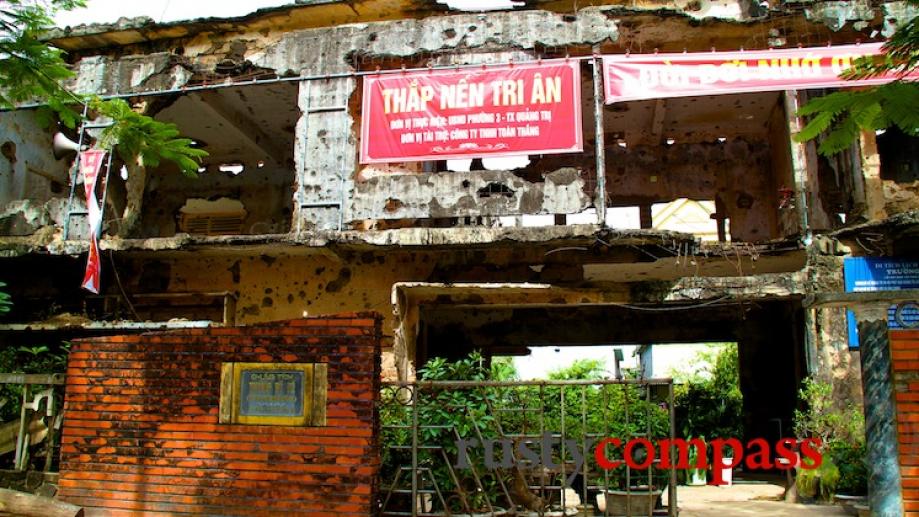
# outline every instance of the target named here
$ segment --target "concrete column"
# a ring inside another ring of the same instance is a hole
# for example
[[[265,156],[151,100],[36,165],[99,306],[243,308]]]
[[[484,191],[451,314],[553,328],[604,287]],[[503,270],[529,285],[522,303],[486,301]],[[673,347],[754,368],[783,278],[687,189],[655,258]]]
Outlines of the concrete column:
[[[881,164],[877,146],[875,133],[871,131],[863,131],[860,138],[862,161],[862,172],[864,179],[864,195],[868,220],[881,220],[887,217],[883,188],[883,181],[880,175]]]
[[[868,489],[872,517],[900,517],[904,513],[899,460],[896,412],[892,374],[892,365],[887,320],[887,305],[877,304],[868,304],[855,308],[860,344],[868,468],[869,472]]]

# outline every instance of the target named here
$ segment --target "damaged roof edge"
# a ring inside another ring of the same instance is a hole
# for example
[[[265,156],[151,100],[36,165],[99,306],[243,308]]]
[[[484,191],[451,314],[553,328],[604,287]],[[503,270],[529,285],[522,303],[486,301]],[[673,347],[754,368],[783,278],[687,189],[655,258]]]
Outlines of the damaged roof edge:
[[[346,4],[345,0],[296,0],[283,5],[263,8],[240,16],[218,17],[207,17],[165,22],[157,22],[148,16],[123,17],[114,22],[106,23],[90,23],[73,26],[56,27],[43,34],[42,40],[54,43],[65,39],[95,36],[113,33],[135,31],[143,31],[153,29],[166,29],[178,27],[192,28],[199,25],[199,30],[189,30],[187,34],[217,29],[232,29],[235,24],[244,23],[300,9],[305,9],[310,7],[338,3]]]
[[[883,219],[870,221],[840,228],[828,234],[831,237],[842,239],[857,238],[862,232],[879,230],[892,231],[910,229],[919,226],[919,209],[914,209],[905,212],[889,216]]]
[[[65,50],[84,50],[140,43],[163,39],[183,38],[206,32],[227,32],[239,30],[241,26],[278,18],[270,22],[284,24],[296,18],[293,13],[319,7],[340,4],[353,14],[349,19],[339,21],[336,25],[422,17],[439,14],[476,14],[480,11],[453,9],[434,0],[400,0],[395,7],[389,0],[357,0],[353,3],[340,0],[299,0],[281,6],[264,8],[245,15],[232,17],[208,17],[159,23],[148,17],[121,18],[117,22],[89,24],[53,29],[46,33],[43,39]],[[685,18],[695,24],[726,23],[752,24],[769,18],[769,11],[756,12],[752,15],[742,13],[740,17],[726,16],[695,16],[676,5],[664,6],[657,4],[636,4],[626,7],[617,0],[601,0],[589,7],[602,7],[611,16],[622,16],[630,14]],[[517,9],[502,9],[502,11],[527,11],[537,9],[563,14],[570,14],[568,7],[561,8],[558,0],[529,0],[524,7]],[[309,23],[302,28],[295,21],[296,29],[323,26]]]

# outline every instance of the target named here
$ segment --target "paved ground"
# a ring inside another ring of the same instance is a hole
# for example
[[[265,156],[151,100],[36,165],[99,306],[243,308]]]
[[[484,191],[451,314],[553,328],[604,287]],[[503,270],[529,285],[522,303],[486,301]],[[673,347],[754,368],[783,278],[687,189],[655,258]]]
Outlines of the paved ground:
[[[784,490],[782,486],[769,483],[744,484],[727,487],[704,486],[700,487],[679,486],[677,499],[681,517],[719,517],[742,516],[777,517],[843,516],[847,515],[842,508],[835,506],[789,504],[781,500]]]

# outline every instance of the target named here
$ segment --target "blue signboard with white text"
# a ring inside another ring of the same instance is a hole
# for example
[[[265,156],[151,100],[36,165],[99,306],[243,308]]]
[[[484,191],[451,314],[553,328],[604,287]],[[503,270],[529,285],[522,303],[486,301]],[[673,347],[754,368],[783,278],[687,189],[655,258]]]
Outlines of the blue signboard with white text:
[[[844,279],[846,292],[895,291],[905,289],[919,289],[919,260],[888,257],[853,257],[844,259]],[[903,328],[900,322],[905,322],[909,328],[919,323],[919,306],[911,305],[902,308],[898,319],[896,313],[897,307],[893,304],[888,311],[888,324],[891,329]],[[849,349],[859,348],[855,315],[850,309],[847,314]]]

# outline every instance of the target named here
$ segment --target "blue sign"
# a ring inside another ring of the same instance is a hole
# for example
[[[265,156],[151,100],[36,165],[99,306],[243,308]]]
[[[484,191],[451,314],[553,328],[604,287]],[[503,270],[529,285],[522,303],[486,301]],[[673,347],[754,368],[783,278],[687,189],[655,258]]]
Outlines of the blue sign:
[[[844,279],[846,292],[895,291],[905,289],[919,289],[919,260],[910,260],[888,257],[853,257],[844,259]],[[888,311],[888,324],[891,329],[903,328],[901,321],[912,327],[919,325],[919,305],[906,305],[897,317],[897,307],[893,304]],[[850,309],[847,313],[849,348],[856,350],[859,346],[855,314]]]

